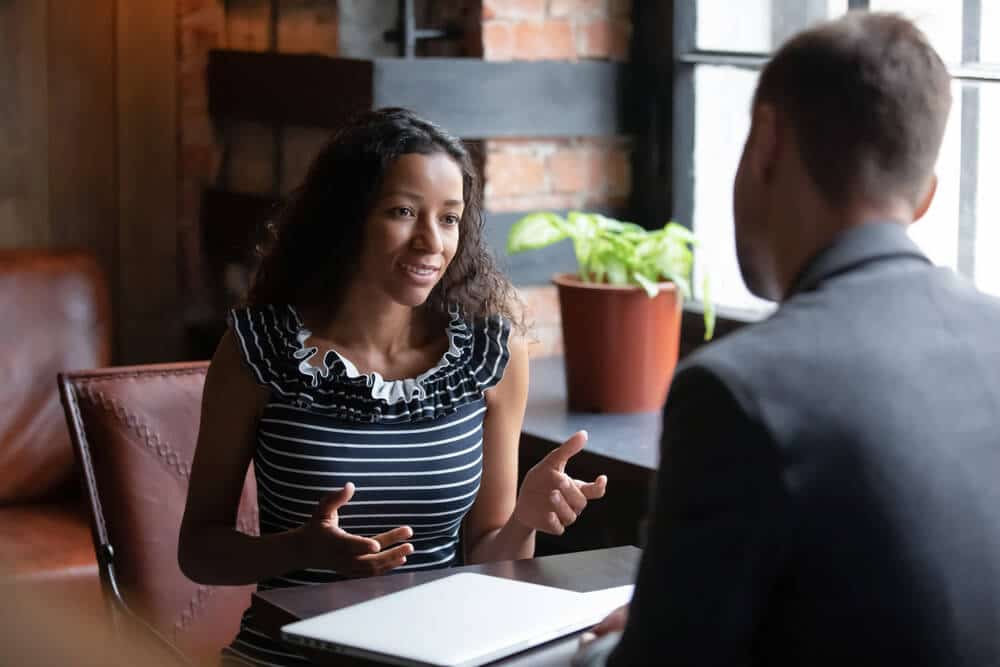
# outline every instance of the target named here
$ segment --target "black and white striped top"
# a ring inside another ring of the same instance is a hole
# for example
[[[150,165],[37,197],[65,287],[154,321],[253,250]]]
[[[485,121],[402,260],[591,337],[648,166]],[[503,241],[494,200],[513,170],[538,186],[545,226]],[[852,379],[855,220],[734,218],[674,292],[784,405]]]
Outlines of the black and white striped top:
[[[499,316],[471,324],[453,310],[448,327],[449,349],[435,366],[415,378],[388,381],[376,373],[361,374],[352,363],[331,349],[314,365],[317,348],[304,345],[311,335],[291,306],[244,307],[231,312],[229,321],[246,363],[259,382],[272,390],[259,422],[254,460],[262,535],[299,527],[310,517],[320,498],[352,481],[356,487],[354,498],[338,512],[342,529],[369,537],[404,524],[412,527],[414,552],[399,571],[444,568],[455,561],[461,521],[476,499],[482,470],[483,421],[486,411],[484,391],[501,380],[508,358],[509,323]],[[226,652],[226,658],[253,664],[296,664],[300,658],[249,628],[245,614],[242,631]],[[332,569],[312,569],[288,573],[259,584],[259,589],[329,582],[340,578]]]

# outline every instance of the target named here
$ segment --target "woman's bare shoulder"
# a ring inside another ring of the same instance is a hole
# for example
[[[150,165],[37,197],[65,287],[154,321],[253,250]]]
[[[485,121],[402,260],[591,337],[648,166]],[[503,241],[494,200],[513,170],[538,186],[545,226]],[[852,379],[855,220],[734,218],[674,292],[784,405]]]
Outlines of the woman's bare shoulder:
[[[236,405],[252,405],[258,413],[267,401],[269,394],[268,387],[259,382],[244,359],[235,335],[228,329],[222,337],[210,362],[205,386],[206,398],[219,398]]]

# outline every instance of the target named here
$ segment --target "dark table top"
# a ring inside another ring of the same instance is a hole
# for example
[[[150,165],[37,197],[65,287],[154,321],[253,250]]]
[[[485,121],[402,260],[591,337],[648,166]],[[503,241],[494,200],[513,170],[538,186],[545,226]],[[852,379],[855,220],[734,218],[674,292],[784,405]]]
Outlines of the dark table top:
[[[349,580],[336,583],[267,591],[253,594],[254,628],[278,638],[282,625],[378,597],[439,578],[462,572],[471,572],[514,579],[583,592],[619,586],[633,583],[641,551],[633,545],[517,561],[508,561],[422,572],[402,573],[379,577]],[[576,639],[574,635],[495,664],[522,667],[534,665],[565,664],[576,649]]]
[[[588,431],[589,440],[585,451],[649,470],[655,470],[659,459],[659,445],[661,425],[661,412],[626,414],[570,413],[567,408],[563,356],[531,359],[529,395],[522,434],[556,447],[576,431],[583,429]]]

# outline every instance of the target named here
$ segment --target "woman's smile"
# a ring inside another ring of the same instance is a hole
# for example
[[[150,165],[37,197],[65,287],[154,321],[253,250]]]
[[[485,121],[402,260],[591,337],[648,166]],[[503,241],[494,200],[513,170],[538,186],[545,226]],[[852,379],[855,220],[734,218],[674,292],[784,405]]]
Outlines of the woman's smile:
[[[436,283],[440,269],[439,266],[425,263],[407,262],[401,262],[397,265],[404,275],[414,282],[422,286],[431,285]]]

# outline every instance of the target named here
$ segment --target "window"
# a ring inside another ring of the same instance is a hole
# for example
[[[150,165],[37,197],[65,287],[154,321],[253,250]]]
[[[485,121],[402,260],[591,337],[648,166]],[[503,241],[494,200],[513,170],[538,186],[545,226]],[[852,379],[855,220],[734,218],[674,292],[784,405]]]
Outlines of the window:
[[[1000,263],[995,260],[1000,244],[1000,52],[1000,0],[965,0],[947,3],[936,0],[742,0],[739,13],[728,0],[693,0],[674,4],[675,81],[674,118],[674,211],[677,220],[688,221],[705,243],[696,261],[696,286],[706,271],[711,275],[713,299],[722,307],[761,312],[774,306],[752,296],[742,283],[737,265],[732,230],[732,182],[749,125],[750,102],[760,69],[770,55],[787,37],[817,21],[835,17],[852,8],[899,12],[918,23],[954,74],[953,103],[937,167],[939,186],[933,205],[924,218],[911,227],[911,236],[935,263],[955,269],[986,292],[1000,295]]]

